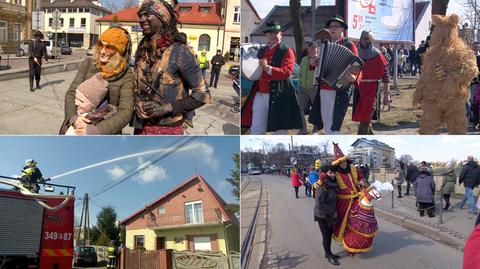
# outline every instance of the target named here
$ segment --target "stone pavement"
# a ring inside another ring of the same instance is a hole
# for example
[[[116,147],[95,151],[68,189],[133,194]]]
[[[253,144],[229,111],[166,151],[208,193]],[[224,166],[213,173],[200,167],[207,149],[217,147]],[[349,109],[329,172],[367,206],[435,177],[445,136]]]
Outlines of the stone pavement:
[[[437,209],[434,218],[429,218],[428,216],[420,217],[416,204],[416,198],[411,191],[409,196],[404,196],[401,198],[397,198],[397,188],[393,193],[394,199],[394,206],[392,209],[392,194],[385,197],[375,205],[375,209],[377,214],[391,221],[423,234],[435,240],[458,249],[462,251],[466,240],[473,229],[477,216],[468,213],[468,204],[462,210],[456,206],[464,196],[456,196],[450,199],[451,204],[454,205],[448,212],[442,212],[442,223],[440,223],[440,199],[442,199],[437,192],[435,196],[435,202]],[[402,186],[402,191],[405,192],[405,186]],[[445,205],[445,201],[443,201],[443,206]]]
[[[64,96],[77,71],[71,71],[51,74],[42,75],[41,83],[42,89],[31,93],[28,89],[28,79],[24,78],[2,81],[0,81],[0,135],[6,135],[18,134],[21,135],[57,135],[64,118]],[[196,111],[196,115],[193,120],[194,128],[187,129],[186,134],[199,135],[206,135],[239,134],[239,113],[235,113],[231,110],[238,97],[233,89],[231,79],[223,72],[221,76],[218,89],[211,88],[213,100],[212,104],[205,105]],[[132,134],[132,128],[126,127],[123,131],[124,134]],[[209,73],[206,78],[209,79]]]

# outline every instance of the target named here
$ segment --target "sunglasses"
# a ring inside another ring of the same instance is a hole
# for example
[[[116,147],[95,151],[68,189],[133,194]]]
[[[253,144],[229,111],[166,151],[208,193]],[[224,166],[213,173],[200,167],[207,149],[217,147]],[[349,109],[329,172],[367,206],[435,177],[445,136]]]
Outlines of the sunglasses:
[[[105,44],[100,40],[98,40],[96,44],[96,45],[98,48],[100,52],[104,47],[106,51],[106,52],[110,54],[111,54],[117,51],[117,49],[113,46],[109,44]]]

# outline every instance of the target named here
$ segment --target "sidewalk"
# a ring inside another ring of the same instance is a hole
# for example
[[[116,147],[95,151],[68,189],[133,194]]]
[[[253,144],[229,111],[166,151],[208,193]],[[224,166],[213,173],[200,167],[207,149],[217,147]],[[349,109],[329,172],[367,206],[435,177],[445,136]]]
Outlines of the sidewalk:
[[[429,218],[425,213],[425,217],[420,217],[416,205],[416,199],[411,188],[410,196],[404,196],[401,198],[397,198],[397,189],[393,193],[384,198],[376,204],[375,208],[378,216],[385,218],[406,228],[423,234],[433,239],[462,251],[465,243],[474,226],[476,216],[468,213],[468,204],[461,210],[457,205],[463,197],[451,197],[450,201],[453,206],[448,212],[442,212],[443,223],[440,223],[440,199],[442,199],[438,193],[435,196],[435,203],[437,210],[434,218]],[[394,195],[394,206],[392,209],[392,195]],[[405,192],[405,186],[402,186],[402,192]],[[443,201],[443,206],[445,205],[445,201]]]

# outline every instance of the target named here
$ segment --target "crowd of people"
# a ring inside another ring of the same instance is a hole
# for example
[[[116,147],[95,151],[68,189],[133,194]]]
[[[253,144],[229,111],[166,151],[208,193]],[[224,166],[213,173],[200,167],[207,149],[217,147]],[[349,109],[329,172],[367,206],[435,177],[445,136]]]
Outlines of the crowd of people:
[[[379,120],[381,111],[390,111],[392,101],[390,87],[392,77],[396,73],[400,79],[407,74],[414,77],[422,73],[422,58],[430,46],[431,36],[422,41],[417,49],[415,45],[396,45],[381,43],[379,49],[374,46],[375,38],[370,31],[362,31],[359,42],[354,42],[344,35],[348,27],[341,16],[336,16],[327,21],[325,27],[315,35],[315,40],[306,44],[298,75],[299,84],[298,93],[289,80],[293,73],[295,61],[295,52],[282,41],[282,28],[278,21],[269,21],[264,32],[267,39],[267,45],[259,50],[258,57],[262,71],[261,78],[254,82],[242,108],[242,127],[249,129],[251,135],[260,135],[268,133],[287,134],[288,130],[296,129],[298,134],[315,134],[322,130],[325,135],[340,134],[352,94],[353,100],[352,121],[359,123],[357,134],[373,134],[371,120]],[[342,45],[347,48],[364,62],[361,72],[357,74],[348,72],[341,78],[349,82],[341,88],[333,87],[315,75],[318,63],[319,44],[326,41]],[[466,103],[468,117],[472,123],[480,129],[480,94],[479,79],[474,79],[471,86],[471,99]],[[472,49],[478,57],[478,43],[474,43]],[[477,64],[480,64],[480,55],[477,59]]]
[[[368,192],[373,189],[368,181],[370,170],[368,166],[363,164],[356,165],[342,153],[337,144],[334,144],[335,159],[331,164],[321,165],[319,159],[312,165],[307,167],[303,166],[291,169],[287,172],[295,192],[295,198],[299,198],[299,190],[301,186],[305,186],[305,197],[311,197],[315,198],[314,219],[318,224],[323,237],[323,245],[325,256],[329,263],[339,265],[339,256],[332,253],[331,248],[332,238],[340,243],[349,255],[369,251],[373,243],[365,238],[358,237],[361,233],[368,235],[375,232],[377,228],[376,221],[371,223],[362,223],[366,218],[358,218],[357,204],[370,204],[362,200],[366,198],[372,199],[379,198]],[[475,161],[473,156],[469,156],[463,164],[459,174],[455,172],[456,164],[452,161],[447,163],[438,175],[433,173],[431,165],[424,160],[417,165],[412,161],[399,161],[395,173],[396,194],[398,199],[404,196],[415,195],[416,205],[420,217],[427,216],[431,218],[435,216],[436,208],[435,196],[440,193],[445,202],[443,210],[448,212],[454,206],[462,209],[469,203],[469,213],[473,215],[478,214],[475,226],[480,225],[480,215],[478,211],[480,204],[480,198],[475,204],[473,190],[480,185],[480,165]],[[455,205],[451,203],[450,198],[455,192],[455,187],[457,183],[464,186],[464,196],[460,203]],[[437,193],[434,176],[441,176],[440,192]],[[360,227],[369,227],[369,229],[360,231]],[[363,225],[355,226],[359,221]],[[406,184],[406,190],[401,189]],[[410,190],[412,185],[413,187],[412,194]],[[351,215],[353,209],[356,213]]]

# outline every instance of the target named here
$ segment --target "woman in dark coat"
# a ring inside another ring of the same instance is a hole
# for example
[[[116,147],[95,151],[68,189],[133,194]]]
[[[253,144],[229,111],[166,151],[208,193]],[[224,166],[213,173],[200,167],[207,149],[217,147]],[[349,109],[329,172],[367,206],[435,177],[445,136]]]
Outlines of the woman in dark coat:
[[[331,245],[333,230],[333,224],[337,221],[336,202],[336,190],[338,186],[335,177],[335,167],[328,165],[322,168],[322,172],[325,172],[327,176],[320,185],[316,195],[316,200],[314,210],[314,220],[317,221],[323,238],[323,246],[325,253],[325,258],[327,258],[328,262],[334,265],[339,265],[338,259],[339,255],[334,255],[331,251]]]

